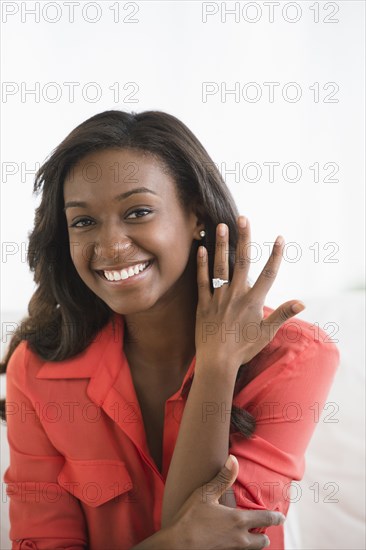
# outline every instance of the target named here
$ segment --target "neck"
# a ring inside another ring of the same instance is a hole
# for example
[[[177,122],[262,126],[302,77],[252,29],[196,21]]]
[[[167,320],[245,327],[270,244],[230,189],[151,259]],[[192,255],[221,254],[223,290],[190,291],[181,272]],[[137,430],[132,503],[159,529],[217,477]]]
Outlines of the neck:
[[[195,273],[190,270],[158,304],[148,310],[124,316],[125,325],[124,352],[131,368],[141,375],[153,373],[164,378],[180,376],[186,372],[195,354],[195,328],[197,301],[197,286]]]

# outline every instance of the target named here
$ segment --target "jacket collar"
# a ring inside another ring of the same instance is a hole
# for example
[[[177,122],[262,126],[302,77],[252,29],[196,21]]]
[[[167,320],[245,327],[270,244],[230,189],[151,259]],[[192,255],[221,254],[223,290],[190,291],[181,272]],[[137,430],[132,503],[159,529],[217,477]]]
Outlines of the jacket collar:
[[[95,338],[87,348],[75,356],[61,361],[48,361],[43,364],[35,378],[46,379],[86,378],[92,378],[96,373],[107,348],[112,345],[116,352],[117,346],[120,351],[123,347],[124,322],[122,316],[114,313],[109,321],[97,334]]]
[[[107,371],[110,377],[114,379],[121,367],[121,360],[124,366],[128,365],[127,358],[123,352],[124,332],[125,325],[123,315],[113,312],[110,320],[97,334],[95,338],[88,347],[76,356],[60,361],[49,361],[44,363],[37,373],[36,378],[41,379],[69,379],[92,378],[99,378],[102,373]],[[195,356],[188,369],[179,392],[181,393],[186,384],[193,376],[195,363]],[[264,305],[264,317],[266,318],[273,310]]]
[[[59,361],[46,361],[39,370],[36,376],[37,379],[70,379],[91,378],[93,383],[90,387],[96,389],[100,396],[102,388],[99,385],[104,387],[106,391],[111,387],[122,369],[129,368],[127,359],[123,351],[124,333],[125,324],[123,315],[114,312],[110,320],[97,334],[94,339],[87,348],[74,357]],[[181,387],[174,396],[180,396],[187,383],[193,377],[195,362],[195,356],[186,372]]]

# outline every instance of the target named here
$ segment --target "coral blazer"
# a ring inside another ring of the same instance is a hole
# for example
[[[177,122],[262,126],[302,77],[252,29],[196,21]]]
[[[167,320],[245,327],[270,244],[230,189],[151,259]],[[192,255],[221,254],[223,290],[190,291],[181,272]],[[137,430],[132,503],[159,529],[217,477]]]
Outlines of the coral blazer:
[[[160,529],[163,491],[186,400],[185,390],[194,373],[195,357],[191,362],[180,389],[166,401],[165,410],[162,475],[149,454],[143,421],[128,363],[123,351],[124,318],[115,312],[109,321],[85,350],[72,358],[58,362],[45,361],[32,351],[25,340],[20,343],[11,357],[7,371],[7,431],[10,450],[10,465],[4,475],[9,502],[12,549],[49,550],[62,548],[70,550],[127,550]],[[255,416],[257,425],[253,438],[246,439],[234,431],[230,432],[229,450],[238,460],[241,469],[233,486],[238,509],[277,509],[286,515],[292,497],[290,490],[291,480],[301,480],[305,467],[304,454],[323,408],[339,363],[339,350],[326,333],[314,325],[298,319],[292,319],[283,324],[273,339],[250,363],[258,374],[234,397],[233,404],[245,408]],[[284,550],[284,526],[274,526],[263,530],[271,538],[270,550]],[[268,316],[273,310],[265,306],[263,315]]]

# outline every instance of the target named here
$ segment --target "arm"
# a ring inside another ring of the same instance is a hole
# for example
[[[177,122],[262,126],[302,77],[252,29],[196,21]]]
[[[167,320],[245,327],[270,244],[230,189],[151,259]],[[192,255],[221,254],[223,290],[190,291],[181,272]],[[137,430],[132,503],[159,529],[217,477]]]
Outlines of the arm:
[[[139,544],[132,547],[131,550],[171,550],[175,548],[176,540],[172,531],[172,528],[166,528],[158,531],[148,538],[139,543]]]
[[[196,361],[195,374],[184,411],[166,482],[163,501],[162,522],[162,527],[170,524],[171,520],[181,507],[190,494],[201,485],[208,482],[224,464],[228,455],[231,407],[236,376],[235,371],[226,368],[227,364],[222,364],[217,370],[214,365],[199,364]]]
[[[197,273],[198,299],[195,336],[196,352],[195,374],[185,408],[165,487],[162,511],[162,527],[170,524],[172,518],[191,491],[207,481],[223,464],[228,453],[231,407],[237,373],[240,365],[248,362],[265,346],[284,321],[296,313],[290,308],[294,303],[288,302],[279,307],[268,320],[267,326],[262,325],[264,296],[271,286],[281,261],[283,241],[279,240],[274,248],[271,256],[253,288],[248,288],[247,277],[249,265],[248,250],[250,242],[250,232],[245,217],[238,217],[238,239],[236,253],[237,260],[230,285],[224,285],[211,292],[209,280],[209,266],[207,251],[204,247],[199,247],[197,257]],[[228,281],[229,277],[228,230],[226,224],[220,224],[217,228],[214,264],[214,275]],[[258,327],[257,336],[253,338],[249,329],[253,330],[253,326]],[[195,454],[194,466],[189,460],[192,450]],[[208,414],[210,405],[212,414]]]
[[[4,474],[4,481],[7,485],[7,495],[10,499],[9,511],[11,528],[10,535],[13,550],[24,548],[31,548],[35,550],[58,548],[73,550],[84,550],[88,544],[84,516],[78,500],[59,485],[57,477],[64,463],[64,459],[53,446],[49,440],[39,420],[31,400],[27,397],[23,385],[27,355],[25,342],[21,342],[15,350],[8,364],[6,380],[6,403],[7,435],[10,451],[10,465]]]
[[[130,549],[133,550],[172,550],[178,548],[177,543],[182,541],[183,534],[181,533],[179,527],[177,532],[175,532],[174,527],[170,526],[160,530],[155,533],[148,538],[142,541],[136,546]]]
[[[193,492],[175,517],[172,525],[162,530],[135,546],[130,550],[167,550],[195,548],[200,548],[204,549],[213,548],[225,550],[229,547],[233,550],[246,550],[268,546],[269,538],[262,534],[253,534],[249,532],[255,528],[262,528],[283,524],[284,516],[277,513],[266,511],[245,511],[233,509],[217,504],[224,491],[230,488],[238,475],[238,461],[232,456],[230,462],[226,464],[209,483],[200,487]]]
[[[279,236],[276,240],[270,257],[253,287],[248,286],[247,276],[250,262],[248,251],[250,240],[250,227],[245,217],[238,217],[238,238],[234,271],[230,284],[222,285],[210,293],[208,257],[204,247],[199,247],[197,259],[198,304],[196,318],[196,365],[195,376],[184,412],[166,483],[162,512],[162,526],[168,525],[191,490],[206,482],[210,475],[221,466],[227,453],[229,435],[231,403],[238,368],[252,359],[272,340],[283,323],[304,309],[304,305],[295,299],[284,303],[264,319],[263,314],[264,300],[276,277],[282,258],[283,238]],[[226,224],[219,224],[217,233],[214,266],[214,276],[229,280],[228,252],[228,233]],[[272,454],[277,452],[274,446],[268,445],[265,449],[265,456],[269,462],[269,472],[273,470],[271,466]],[[243,465],[243,470],[256,482],[256,471]],[[310,427],[304,425],[304,435],[298,436],[305,442]],[[291,387],[284,384],[284,394],[293,396]],[[211,403],[214,413],[205,417],[206,408]],[[195,454],[194,466],[189,460],[192,450]],[[286,436],[283,432],[279,435],[281,444]],[[304,382],[300,379],[300,389],[305,390]],[[271,473],[264,472],[271,483]],[[276,391],[279,383],[276,378],[274,386]],[[278,430],[270,426],[270,432]],[[253,326],[257,330],[253,337]],[[282,460],[286,466],[286,455]],[[295,350],[290,349],[289,357]],[[258,459],[253,456],[255,465]],[[247,450],[249,445],[242,445]],[[284,467],[285,477],[288,472]]]
[[[286,337],[280,335],[276,340],[273,354],[268,359],[271,363],[261,382],[249,395],[245,388],[234,397],[234,404],[247,409],[249,405],[256,411],[256,429],[254,437],[246,442],[237,434],[232,434],[230,452],[235,455],[239,463],[239,474],[234,488],[239,509],[251,509],[262,510],[270,508],[286,515],[290,504],[290,485],[293,480],[301,481],[305,468],[305,453],[318,422],[318,418],[314,414],[314,403],[322,410],[324,406],[339,365],[339,351],[335,345],[327,341],[327,335],[321,330],[321,341],[314,341],[310,325],[299,320],[296,328],[287,330]],[[296,344],[288,345],[288,341],[294,341],[299,328],[305,334]],[[320,425],[319,429],[326,431],[326,425]]]

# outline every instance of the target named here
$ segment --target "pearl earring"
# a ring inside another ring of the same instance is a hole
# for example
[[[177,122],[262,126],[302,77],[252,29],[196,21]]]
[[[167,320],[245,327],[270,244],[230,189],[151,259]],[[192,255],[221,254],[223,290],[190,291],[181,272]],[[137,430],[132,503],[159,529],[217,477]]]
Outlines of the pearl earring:
[[[205,237],[205,230],[201,230],[200,233],[201,238]]]

